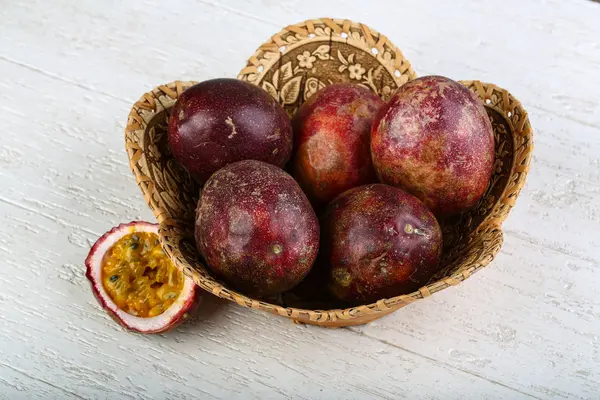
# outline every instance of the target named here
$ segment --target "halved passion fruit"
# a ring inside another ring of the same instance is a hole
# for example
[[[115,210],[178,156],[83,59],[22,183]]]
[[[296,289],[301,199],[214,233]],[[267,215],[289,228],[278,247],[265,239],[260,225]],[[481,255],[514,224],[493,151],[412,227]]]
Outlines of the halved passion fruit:
[[[158,238],[158,225],[145,222],[132,222],[119,225],[103,235],[92,247],[85,262],[87,270],[86,275],[90,281],[94,294],[104,309],[124,327],[142,333],[159,333],[170,329],[182,322],[199,298],[199,290],[192,279],[185,276],[170,260],[163,250]]]

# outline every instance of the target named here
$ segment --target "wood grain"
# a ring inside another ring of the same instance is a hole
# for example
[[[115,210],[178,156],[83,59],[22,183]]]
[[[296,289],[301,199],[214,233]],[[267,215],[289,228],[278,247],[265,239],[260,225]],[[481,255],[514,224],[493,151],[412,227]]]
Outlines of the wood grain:
[[[336,2],[250,0],[243,2],[187,1],[153,2],[35,1],[3,2],[0,40],[0,119],[4,122],[0,150],[0,252],[4,274],[0,278],[0,398],[411,398],[425,399],[484,398],[595,399],[600,385],[600,77],[600,6],[588,1],[475,2],[410,1]],[[123,145],[123,128],[131,103],[149,88],[174,79],[201,79],[236,75],[249,53],[285,24],[324,15],[342,16],[368,23],[391,38],[403,51],[420,75],[435,73],[461,79],[491,81],[509,89],[528,109],[535,132],[536,151],[527,185],[505,226],[507,232],[503,251],[489,267],[462,284],[365,327],[332,331],[295,325],[281,319],[211,299],[195,320],[166,335],[149,337],[125,333],[99,309],[83,276],[83,260],[91,243],[111,226],[133,219],[153,220],[129,171]]]

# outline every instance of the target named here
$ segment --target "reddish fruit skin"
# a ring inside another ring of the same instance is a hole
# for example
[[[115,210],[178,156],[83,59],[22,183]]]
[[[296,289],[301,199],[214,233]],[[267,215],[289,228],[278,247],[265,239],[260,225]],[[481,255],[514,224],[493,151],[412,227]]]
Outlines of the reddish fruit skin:
[[[427,76],[412,81],[400,87],[390,100],[379,112],[373,124],[371,146],[373,162],[381,182],[402,188],[420,199],[438,216],[447,216],[462,212],[476,205],[486,190],[490,180],[494,164],[494,138],[491,124],[481,101],[468,89],[459,83],[440,76]]]
[[[171,111],[168,129],[169,146],[175,159],[189,171],[200,183],[204,183],[217,170],[230,163],[246,159],[261,160],[282,167],[290,160],[293,142],[293,137],[290,120],[284,110],[267,92],[252,84],[236,79],[215,79],[199,83],[185,90],[177,100]]]
[[[365,304],[411,292],[425,284],[438,269],[442,248],[442,235],[437,221],[431,212],[416,198],[400,189],[382,184],[371,184],[352,189],[343,193],[330,203],[323,220],[323,245],[328,263],[331,292],[338,298],[347,302]]]
[[[291,289],[307,275],[317,255],[319,244],[319,227],[317,218],[307,198],[292,177],[279,168],[260,161],[247,160],[228,165],[217,172],[208,180],[201,193],[196,217],[195,236],[197,247],[212,270],[227,281],[249,295],[262,296],[272,295]]]
[[[309,197],[315,203],[325,204],[344,191],[363,184],[371,183],[377,180],[371,160],[370,147],[370,132],[373,119],[383,104],[382,100],[368,89],[354,84],[333,84],[319,91],[301,106],[293,120],[293,125],[295,140],[295,153],[293,163],[293,174]]]

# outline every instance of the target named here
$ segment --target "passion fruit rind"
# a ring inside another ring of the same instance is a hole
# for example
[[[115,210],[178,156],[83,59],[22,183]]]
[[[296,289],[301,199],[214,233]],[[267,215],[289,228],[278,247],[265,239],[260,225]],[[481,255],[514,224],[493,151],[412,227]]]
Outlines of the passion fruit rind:
[[[146,232],[158,235],[158,225],[142,221],[133,221],[113,228],[100,237],[92,247],[85,261],[86,269],[86,276],[89,280],[94,295],[100,304],[114,320],[128,330],[141,333],[162,333],[175,327],[185,320],[197,307],[200,301],[200,290],[195,284],[192,279],[183,275],[183,287],[176,300],[162,313],[156,316],[143,318],[128,313],[118,307],[102,284],[102,269],[104,257],[120,239],[129,234]]]

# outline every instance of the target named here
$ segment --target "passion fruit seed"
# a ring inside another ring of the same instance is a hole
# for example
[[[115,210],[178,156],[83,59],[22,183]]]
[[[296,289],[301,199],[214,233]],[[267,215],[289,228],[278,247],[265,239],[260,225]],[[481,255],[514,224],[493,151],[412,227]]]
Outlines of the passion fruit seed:
[[[121,224],[102,235],[91,248],[85,261],[86,275],[90,282],[93,293],[106,312],[124,327],[130,330],[146,334],[166,332],[178,325],[186,319],[190,311],[195,309],[201,300],[199,290],[192,279],[182,274],[170,261],[164,253],[158,239],[158,225],[140,221],[134,221],[127,224]],[[138,243],[139,247],[131,248],[134,242]]]
[[[154,233],[142,232],[126,235],[118,240],[103,257],[102,264],[102,282],[107,293],[120,309],[132,315],[142,317],[152,317],[161,314],[172,305],[183,288],[184,279],[182,274],[165,255]]]

